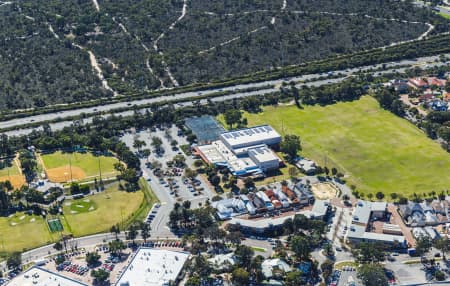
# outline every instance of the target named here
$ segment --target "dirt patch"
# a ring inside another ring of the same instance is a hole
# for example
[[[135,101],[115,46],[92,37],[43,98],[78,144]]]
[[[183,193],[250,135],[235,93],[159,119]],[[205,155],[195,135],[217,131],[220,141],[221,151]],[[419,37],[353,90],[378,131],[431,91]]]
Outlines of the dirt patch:
[[[320,183],[318,184],[314,184],[310,187],[315,197],[316,198],[322,200],[335,198],[337,195],[338,191],[332,184],[328,183]]]
[[[10,177],[6,176],[0,177],[0,182],[8,180],[10,181],[14,188],[19,188],[25,184],[25,180],[24,176],[20,175],[11,175]]]
[[[62,182],[67,182],[71,180],[81,180],[85,178],[86,176],[85,172],[80,168],[75,166],[70,167],[69,165],[65,165],[67,166],[57,167],[59,168],[46,169],[46,173],[49,180],[53,182],[64,183]]]

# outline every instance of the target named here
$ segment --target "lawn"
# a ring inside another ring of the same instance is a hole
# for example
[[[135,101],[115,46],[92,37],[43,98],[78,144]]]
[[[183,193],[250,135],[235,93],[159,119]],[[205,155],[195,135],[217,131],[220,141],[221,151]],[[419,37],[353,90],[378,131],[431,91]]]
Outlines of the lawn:
[[[6,177],[9,175],[20,175],[19,168],[14,160],[11,160],[8,167],[2,168],[0,170],[0,178],[2,177]]]
[[[0,217],[0,251],[9,252],[18,251],[22,251],[25,249],[29,249],[50,243],[57,238],[59,234],[50,234],[46,221],[41,216],[27,215],[22,212],[19,212],[10,217]]]
[[[104,156],[95,156],[91,153],[64,153],[59,151],[54,153],[42,155],[40,157],[46,171],[47,175],[51,181],[62,182],[70,181],[71,177],[75,180],[81,180],[94,177],[99,176],[101,170],[103,178],[115,176],[117,172],[114,168],[115,163],[119,162],[117,158]]]
[[[296,134],[301,137],[303,150],[302,155],[311,158],[321,165],[326,165],[330,168],[334,166],[346,175],[350,185],[354,184],[360,192],[373,194],[380,191],[386,194],[395,193],[406,195],[417,193],[439,192],[450,187],[450,155],[443,150],[438,144],[430,139],[421,131],[409,122],[381,109],[374,98],[366,96],[357,101],[326,106],[308,106],[301,110],[294,106],[272,107],[265,108],[263,112],[256,114],[245,113],[249,126],[267,123],[271,125],[282,134]]]
[[[152,190],[149,186],[145,179],[141,177],[139,181],[139,185],[144,195],[144,199],[141,204],[139,208],[139,209],[134,212],[132,217],[130,217],[127,223],[128,224],[132,223],[134,221],[144,221],[146,218],[150,210],[153,206],[155,203],[160,202],[156,195],[154,194]]]
[[[114,184],[113,186],[98,194],[81,199],[75,200],[66,200],[63,207],[64,215],[60,220],[65,221],[69,231],[75,236],[83,236],[89,234],[104,232],[108,232],[111,227],[118,223],[126,223],[129,218],[139,209],[144,199],[144,193],[140,191],[129,193],[117,190],[117,184]]]
[[[450,15],[440,12],[439,15],[449,20],[450,20]]]
[[[252,247],[250,248],[256,252],[266,252],[266,249],[259,247],[252,246]]]

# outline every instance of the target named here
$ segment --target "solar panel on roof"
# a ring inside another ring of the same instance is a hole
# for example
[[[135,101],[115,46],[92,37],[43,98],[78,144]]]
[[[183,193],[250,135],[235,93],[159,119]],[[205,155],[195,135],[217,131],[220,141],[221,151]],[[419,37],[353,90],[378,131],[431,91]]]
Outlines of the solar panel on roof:
[[[272,131],[272,128],[269,126],[265,126],[264,128],[268,131]]]
[[[262,127],[259,128],[261,132],[265,132],[266,130]]]
[[[260,133],[260,131],[256,128],[254,129],[253,129],[256,133]]]

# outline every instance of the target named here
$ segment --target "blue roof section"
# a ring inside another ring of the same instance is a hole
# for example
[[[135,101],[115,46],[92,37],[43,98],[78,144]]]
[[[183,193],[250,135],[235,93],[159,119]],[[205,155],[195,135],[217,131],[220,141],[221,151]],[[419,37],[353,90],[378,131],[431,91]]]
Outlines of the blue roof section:
[[[189,118],[185,120],[185,124],[197,137],[200,142],[209,142],[214,141],[219,139],[219,135],[226,131],[222,125],[216,121],[214,117],[207,115],[203,115],[205,116]]]

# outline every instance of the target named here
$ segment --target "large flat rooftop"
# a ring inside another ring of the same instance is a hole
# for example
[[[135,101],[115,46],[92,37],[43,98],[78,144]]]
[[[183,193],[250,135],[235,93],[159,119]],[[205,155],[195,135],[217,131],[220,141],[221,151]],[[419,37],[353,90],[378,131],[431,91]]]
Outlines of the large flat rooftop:
[[[222,141],[226,142],[230,147],[235,148],[240,148],[251,145],[262,144],[262,143],[270,145],[279,143],[281,140],[280,134],[276,131],[269,125],[262,125],[239,130],[222,133],[220,136]]]
[[[119,286],[155,286],[168,285],[169,281],[175,281],[177,278],[189,256],[189,253],[159,249],[145,248],[140,248],[132,259],[130,263],[119,279],[116,285]]]
[[[31,268],[8,283],[7,286],[88,286],[88,285],[71,279],[63,276],[38,267],[33,267]]]

